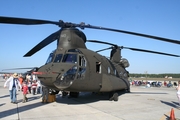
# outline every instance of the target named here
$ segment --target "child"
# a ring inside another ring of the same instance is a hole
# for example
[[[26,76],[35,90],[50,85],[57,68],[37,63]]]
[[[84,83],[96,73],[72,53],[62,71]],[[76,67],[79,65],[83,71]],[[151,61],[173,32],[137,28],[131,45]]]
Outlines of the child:
[[[23,103],[27,102],[27,100],[28,100],[26,96],[28,93],[28,87],[25,81],[23,84],[22,91],[23,89]]]

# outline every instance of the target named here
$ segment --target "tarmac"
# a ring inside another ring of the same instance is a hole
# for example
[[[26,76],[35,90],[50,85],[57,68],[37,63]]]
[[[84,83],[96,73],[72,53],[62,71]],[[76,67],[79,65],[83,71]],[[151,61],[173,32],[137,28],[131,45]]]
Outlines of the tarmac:
[[[0,119],[3,120],[94,120],[152,120],[168,120],[172,108],[174,109],[174,113],[176,120],[180,119],[180,106],[178,105],[178,101],[175,88],[171,88],[163,87],[159,88],[155,87],[151,88],[147,88],[143,86],[131,86],[131,93],[127,93],[125,94],[119,95],[119,99],[117,102],[108,100],[108,95],[106,94],[79,93],[81,94],[78,98],[74,98],[62,97],[60,92],[56,97],[56,101],[54,102],[45,104],[41,103],[41,95],[39,94],[36,95],[28,94],[29,101],[25,103],[22,103],[22,92],[20,91],[17,92],[17,98],[18,104],[14,104],[10,103],[9,90],[3,87],[5,81],[0,77]]]

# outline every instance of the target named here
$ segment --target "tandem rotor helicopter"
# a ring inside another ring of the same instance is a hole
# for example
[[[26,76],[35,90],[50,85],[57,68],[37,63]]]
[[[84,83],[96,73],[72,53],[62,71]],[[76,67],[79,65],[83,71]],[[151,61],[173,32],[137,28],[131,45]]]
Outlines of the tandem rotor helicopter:
[[[121,49],[128,49],[141,52],[145,52],[164,55],[176,57],[180,57],[179,55],[177,55],[141,49],[119,46],[115,44],[96,40],[87,40],[85,34],[77,28],[83,29],[87,28],[101,30],[105,30],[133,35],[144,37],[171,43],[180,44],[180,41],[149,35],[127,31],[109,28],[94,26],[88,24],[82,23],[78,24],[69,22],[64,22],[60,19],[58,22],[46,20],[34,19],[22,18],[8,17],[0,16],[0,23],[9,24],[31,25],[50,24],[57,25],[61,29],[53,33],[43,40],[23,56],[27,57],[31,56],[49,44],[57,40],[57,48],[49,54],[49,56],[45,64],[39,67],[32,69],[33,73],[37,75],[43,85],[51,89],[57,93],[60,91],[70,91],[69,95],[72,97],[78,97],[80,92],[109,92],[109,100],[118,101],[118,91],[130,92],[130,84],[128,80],[129,72],[125,69],[130,66],[128,60],[121,57]],[[91,42],[110,45],[111,47],[96,51],[89,50],[84,43]],[[111,49],[110,58],[103,56],[97,53],[107,49]]]

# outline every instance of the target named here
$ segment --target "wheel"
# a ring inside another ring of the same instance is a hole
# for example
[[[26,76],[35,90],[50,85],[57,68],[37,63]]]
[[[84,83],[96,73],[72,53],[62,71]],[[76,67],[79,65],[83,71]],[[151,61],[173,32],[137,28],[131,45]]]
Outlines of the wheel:
[[[77,98],[79,96],[79,92],[70,92],[69,96],[72,97]]]
[[[114,93],[113,95],[114,101],[118,101],[118,93]]]
[[[64,97],[68,95],[68,92],[64,91],[62,91],[62,96]]]
[[[59,91],[54,90],[50,89],[49,92],[51,95],[55,95],[59,93]]]
[[[125,92],[130,93],[130,88],[125,90],[127,91]]]
[[[110,101],[115,100],[113,101],[118,101],[118,96],[119,96],[117,92],[110,92],[109,95],[109,99]]]
[[[53,94],[58,94],[59,92],[60,91],[54,90],[53,89]]]
[[[110,92],[109,95],[109,100],[112,101],[113,99],[113,92]]]

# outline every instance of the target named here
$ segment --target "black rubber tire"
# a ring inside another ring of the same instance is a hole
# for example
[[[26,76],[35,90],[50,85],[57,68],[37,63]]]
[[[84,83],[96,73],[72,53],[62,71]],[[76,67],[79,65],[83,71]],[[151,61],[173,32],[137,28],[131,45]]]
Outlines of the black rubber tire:
[[[110,101],[115,100],[113,101],[118,101],[118,96],[119,96],[117,92],[110,92],[109,95],[109,99]]]

